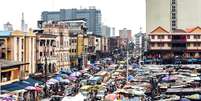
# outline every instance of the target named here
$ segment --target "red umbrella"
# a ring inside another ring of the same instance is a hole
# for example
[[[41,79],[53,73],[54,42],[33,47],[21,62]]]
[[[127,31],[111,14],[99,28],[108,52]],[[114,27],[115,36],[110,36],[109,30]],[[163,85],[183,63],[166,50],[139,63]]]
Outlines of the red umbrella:
[[[40,87],[35,87],[35,91],[40,92],[42,91],[42,88]]]
[[[117,95],[115,94],[109,94],[105,96],[105,100],[108,101],[114,101],[116,99]]]

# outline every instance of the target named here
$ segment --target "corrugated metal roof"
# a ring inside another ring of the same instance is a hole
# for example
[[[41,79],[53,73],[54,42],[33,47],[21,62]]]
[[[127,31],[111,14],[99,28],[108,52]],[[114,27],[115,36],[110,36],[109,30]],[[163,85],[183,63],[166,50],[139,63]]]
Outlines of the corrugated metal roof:
[[[5,36],[3,37],[7,36],[10,36],[11,34],[11,32],[9,31],[0,31],[0,36]]]

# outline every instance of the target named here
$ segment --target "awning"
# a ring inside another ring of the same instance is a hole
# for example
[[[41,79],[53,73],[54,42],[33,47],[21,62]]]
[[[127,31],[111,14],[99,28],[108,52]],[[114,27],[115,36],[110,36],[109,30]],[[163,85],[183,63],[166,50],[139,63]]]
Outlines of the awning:
[[[30,78],[29,79],[21,81],[19,81],[9,84],[1,86],[1,90],[14,91],[24,89],[28,86],[35,86],[36,83],[40,84],[44,83],[43,82]]]

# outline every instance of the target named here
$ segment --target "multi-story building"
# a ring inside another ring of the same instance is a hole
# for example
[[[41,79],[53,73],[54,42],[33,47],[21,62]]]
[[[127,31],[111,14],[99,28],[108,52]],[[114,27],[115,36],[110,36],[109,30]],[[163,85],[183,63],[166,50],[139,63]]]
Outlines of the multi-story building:
[[[120,37],[118,36],[112,36],[114,37],[110,37],[108,40],[108,46],[109,52],[112,52],[112,50],[120,48]]]
[[[8,23],[4,24],[4,31],[13,31],[13,27],[11,23],[7,22]]]
[[[186,0],[146,0],[146,32],[149,33],[154,29],[155,29],[159,26],[160,26],[165,29],[169,32],[172,32],[177,29],[181,29],[190,28],[196,26],[201,26],[201,21],[199,21],[201,17],[201,12],[200,14],[201,5],[200,7],[201,1],[199,0],[192,0],[194,1]]]
[[[85,50],[84,42],[84,38],[86,35],[87,28],[86,27],[86,21],[83,19],[76,19],[72,20],[68,20],[64,22],[69,26],[70,42],[69,40],[70,44],[70,55],[71,65],[74,66],[79,65],[80,68],[81,66],[81,65],[84,52],[85,54],[84,48]]]
[[[101,35],[105,37],[110,37],[111,35],[111,28],[105,25],[103,25],[102,28],[102,34]]]
[[[86,35],[87,34],[79,33],[77,34],[70,34],[70,53],[71,65],[74,66],[79,65],[77,66],[81,67],[81,63],[82,65],[84,54],[86,59],[87,57],[86,58],[87,54],[88,45],[87,41],[88,43],[88,39]]]
[[[36,73],[43,73],[44,75],[45,71],[45,60],[47,64],[46,72],[49,74],[50,73],[55,73],[57,70],[56,63],[57,65],[57,57],[55,52],[56,44],[56,38],[57,36],[50,33],[46,32],[43,30],[36,30],[33,32],[35,32],[37,37],[36,38],[36,62],[37,66],[36,69]]]
[[[53,12],[49,11],[51,12],[46,11],[42,12],[42,20],[45,21],[51,21],[49,20],[56,21],[66,20],[75,19],[84,19],[82,18],[86,19],[86,25],[88,29],[88,30],[86,31],[91,32],[95,34],[101,34],[101,11],[96,9],[97,8],[91,7],[88,9],[62,9],[59,11]]]
[[[61,68],[65,69],[69,67],[70,66],[69,51],[69,31],[68,26],[65,22],[61,21],[52,21],[48,22],[45,22],[43,28],[44,29],[44,33],[48,33],[52,35],[54,35],[57,37],[55,38],[56,40],[55,54],[57,58],[56,68],[56,71],[60,70]]]
[[[150,53],[148,57],[153,58],[157,58],[165,60],[166,63],[173,63],[175,57],[180,56],[184,59],[195,58],[201,59],[201,47],[200,49],[201,43],[201,29],[200,27],[196,27],[192,29],[183,30],[179,29],[175,30],[174,33],[169,32],[165,29],[161,27],[158,27],[150,33],[149,34],[150,40],[149,47]]]
[[[101,53],[108,53],[108,38],[107,37],[103,37],[102,35],[101,40]]]
[[[10,60],[14,61],[18,61],[26,63],[30,63],[27,65],[23,66],[22,70],[22,75],[21,75],[24,79],[26,78],[31,74],[35,73],[35,65],[36,57],[35,52],[36,54],[35,45],[36,47],[35,41],[35,37],[36,39],[34,32],[33,34],[31,29],[28,33],[24,33],[20,31],[6,32],[7,31],[0,32],[1,44],[0,48],[1,47],[0,51],[1,55],[0,55],[2,59]]]
[[[0,66],[1,64],[0,69],[1,69],[0,74],[1,79],[0,84],[0,85],[2,88],[4,84],[5,85],[18,81],[23,79],[22,77],[23,73],[22,75],[23,72],[21,72],[23,68],[23,66],[27,65],[28,63],[19,62],[18,60],[18,62],[16,61],[7,60],[3,59],[0,59]]]
[[[135,37],[134,42],[135,46],[134,44],[135,50],[134,54],[135,53],[136,54],[140,54],[145,52],[146,50],[147,52],[147,40],[148,42],[146,35],[146,33],[142,33],[140,30],[140,32],[134,35],[134,39]]]
[[[120,41],[120,45],[122,48],[127,46],[128,42],[131,41],[132,41],[132,34],[131,30],[129,30],[125,28],[121,30],[119,30]]]
[[[112,32],[111,30],[112,35],[110,36],[115,36],[115,27],[112,27]]]

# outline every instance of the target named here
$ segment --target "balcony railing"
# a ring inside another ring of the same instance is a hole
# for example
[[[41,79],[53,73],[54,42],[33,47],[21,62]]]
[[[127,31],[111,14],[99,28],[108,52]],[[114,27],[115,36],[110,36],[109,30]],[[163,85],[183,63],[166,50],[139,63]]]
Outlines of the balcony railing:
[[[183,51],[187,48],[185,47],[172,47],[172,50],[175,51]]]
[[[186,43],[186,40],[176,39],[172,39],[172,43]]]

